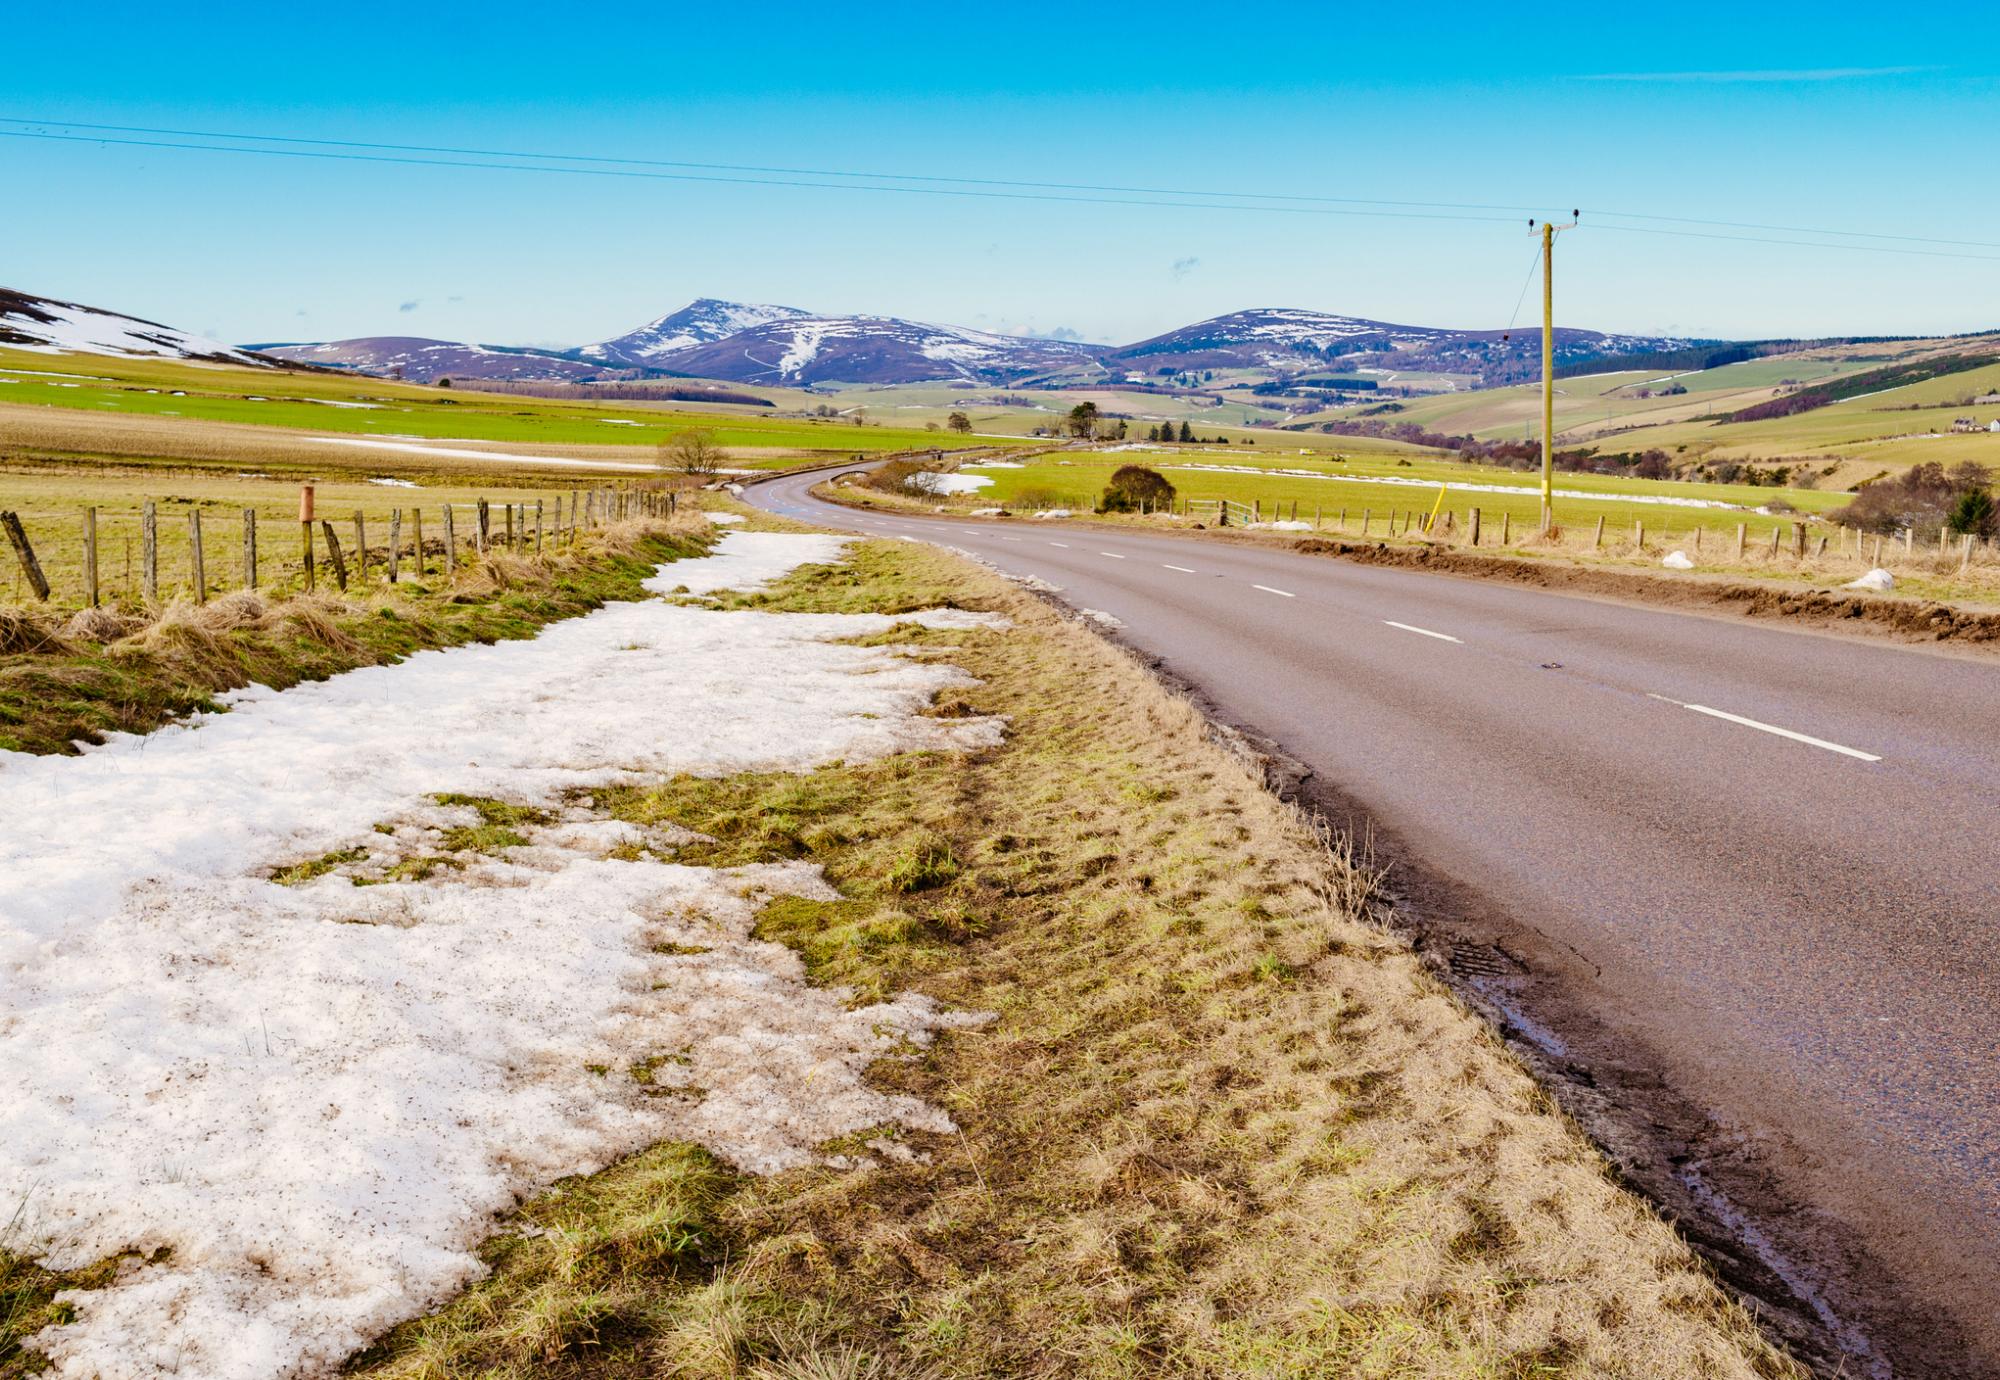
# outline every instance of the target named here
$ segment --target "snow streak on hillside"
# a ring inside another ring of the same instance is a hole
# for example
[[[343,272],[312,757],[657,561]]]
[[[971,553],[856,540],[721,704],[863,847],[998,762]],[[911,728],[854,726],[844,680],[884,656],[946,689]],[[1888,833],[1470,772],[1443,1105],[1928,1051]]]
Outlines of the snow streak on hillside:
[[[560,1177],[590,1171],[661,1138],[695,1139],[738,1167],[762,1173],[810,1161],[822,1141],[875,1125],[950,1130],[939,1109],[867,1086],[866,1065],[965,1020],[913,995],[849,1011],[844,993],[812,988],[792,951],[750,937],[759,903],[773,894],[833,895],[814,867],[797,863],[716,870],[659,861],[677,837],[609,820],[590,795],[605,783],[772,769],[998,741],[996,722],[923,718],[916,712],[963,673],[841,640],[911,622],[965,628],[993,621],[957,611],[887,617],[726,612],[648,600],[553,626],[535,640],[436,652],[289,691],[238,694],[230,711],[60,760],[0,753],[9,827],[0,835],[0,1221],[24,1205],[12,1244],[63,1270],[125,1251],[170,1253],[75,1301],[77,1318],[34,1339],[62,1377],[202,1376],[209,1380],[324,1374],[396,1322],[436,1306],[482,1272],[474,1251],[502,1213]],[[835,538],[730,533],[713,556],[663,567],[653,586],[704,591],[752,583],[839,553]],[[477,806],[439,802],[446,792],[532,807],[513,824],[525,841],[489,856],[452,833],[480,822]],[[289,887],[271,880],[274,869],[315,860],[324,873]]]
[[[0,288],[0,345],[40,352],[77,352],[97,354],[207,359],[247,364],[269,364],[252,354],[204,336],[156,323],[76,304],[30,297]]]

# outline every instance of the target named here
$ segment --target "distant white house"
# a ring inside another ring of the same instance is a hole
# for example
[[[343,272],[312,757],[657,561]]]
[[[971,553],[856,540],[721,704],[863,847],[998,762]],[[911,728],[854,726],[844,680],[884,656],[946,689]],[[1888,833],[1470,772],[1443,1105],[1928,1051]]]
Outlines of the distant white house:
[[[2000,418],[1989,423],[1987,430],[1992,433],[2000,433]]]

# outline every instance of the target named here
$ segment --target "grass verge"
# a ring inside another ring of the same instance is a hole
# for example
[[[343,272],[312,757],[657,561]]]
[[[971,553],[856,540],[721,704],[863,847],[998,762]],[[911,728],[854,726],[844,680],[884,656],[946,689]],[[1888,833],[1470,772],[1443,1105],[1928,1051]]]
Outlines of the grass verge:
[[[144,732],[190,712],[215,708],[217,693],[255,683],[281,688],[362,666],[398,660],[418,650],[531,636],[545,624],[594,610],[609,601],[645,597],[641,584],[660,562],[699,553],[708,525],[691,512],[671,522],[629,521],[581,537],[578,547],[538,559],[497,552],[461,572],[359,588],[346,598],[324,593],[273,600],[244,590],[203,603],[173,602],[144,616],[88,609],[64,622],[38,611],[0,605],[0,750],[60,754],[113,731]]]
[[[1378,922],[1371,876],[1274,799],[1212,740],[1204,722],[1127,658],[1017,588],[914,543],[866,543],[846,566],[810,568],[729,606],[823,612],[953,603],[1008,613],[1012,631],[907,632],[903,639],[980,677],[945,709],[1009,716],[1008,743],[975,756],[924,753],[794,775],[750,775],[599,792],[598,806],[635,823],[676,823],[704,836],[678,856],[712,866],[801,856],[820,862],[841,899],[773,901],[759,931],[798,950],[815,979],[869,997],[915,986],[957,1007],[995,1012],[993,1024],[876,1068],[878,1082],[942,1104],[962,1128],[955,1135],[862,1135],[829,1147],[828,1165],[757,1179],[668,1144],[532,1202],[486,1253],[493,1274],[438,1313],[399,1328],[349,1368],[354,1375],[755,1378],[985,1376],[1797,1377],[1668,1227],[1611,1179],[1601,1159],[1499,1045]]]

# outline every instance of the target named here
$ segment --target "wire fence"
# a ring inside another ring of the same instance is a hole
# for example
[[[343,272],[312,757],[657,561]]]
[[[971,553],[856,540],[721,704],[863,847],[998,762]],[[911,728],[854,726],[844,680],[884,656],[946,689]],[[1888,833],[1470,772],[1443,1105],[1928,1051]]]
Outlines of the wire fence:
[[[579,533],[632,517],[671,517],[678,509],[678,493],[669,487],[607,487],[379,508],[372,514],[359,508],[335,514],[316,501],[313,485],[301,486],[297,515],[210,501],[146,499],[130,505],[80,506],[67,522],[43,512],[28,521],[15,511],[0,511],[0,532],[11,552],[10,579],[0,592],[16,602],[80,608],[107,604],[146,607],[184,597],[198,603],[235,588],[275,593],[450,575],[496,551],[531,556],[573,545]]]

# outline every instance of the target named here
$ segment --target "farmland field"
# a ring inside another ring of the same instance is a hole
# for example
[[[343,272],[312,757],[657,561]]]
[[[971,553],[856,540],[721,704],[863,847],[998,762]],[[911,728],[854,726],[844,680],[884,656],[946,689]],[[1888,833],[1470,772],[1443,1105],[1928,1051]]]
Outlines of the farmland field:
[[[1559,442],[1606,452],[1667,451],[1675,460],[1834,464],[1828,478],[1843,488],[1914,463],[1975,461],[2000,467],[2000,435],[1951,432],[1956,417],[1971,417],[1982,427],[2000,417],[2000,404],[1967,401],[2000,390],[2000,362],[1877,391],[1787,416],[1747,422],[1720,422],[1719,416],[1771,400],[1790,390],[1943,353],[1976,355],[1996,350],[1990,338],[1809,350],[1692,372],[1653,370],[1598,374],[1558,380],[1555,405]],[[1316,415],[1312,420],[1368,420],[1392,425],[1410,423],[1448,434],[1469,434],[1485,440],[1530,440],[1539,436],[1540,386],[1534,384],[1408,401],[1393,413],[1364,417],[1364,408],[1346,408]],[[1658,390],[1670,385],[1687,391],[1663,397]]]
[[[1258,502],[1268,516],[1276,504],[1297,505],[1302,519],[1318,509],[1329,525],[1343,508],[1356,520],[1365,508],[1380,517],[1392,511],[1429,510],[1446,485],[1445,507],[1462,515],[1476,505],[1489,523],[1506,514],[1517,528],[1539,518],[1539,490],[1534,476],[1507,469],[1426,457],[1355,454],[1341,460],[1291,456],[1279,460],[1209,449],[1164,449],[1038,456],[1021,465],[966,464],[961,473],[992,480],[956,501],[973,506],[992,503],[1090,509],[1119,464],[1136,463],[1159,469],[1185,498]],[[1705,529],[1732,531],[1742,521],[1754,535],[1799,520],[1799,514],[1755,512],[1780,500],[1807,514],[1818,514],[1849,501],[1846,493],[1634,479],[1583,474],[1557,475],[1557,513],[1562,520],[1627,526],[1642,520],[1650,531]]]
[[[280,371],[104,356],[53,355],[0,348],[0,454],[11,439],[11,417],[26,409],[303,429],[326,433],[440,440],[454,439],[550,446],[651,447],[691,428],[709,429],[723,446],[803,454],[893,450],[944,443],[950,438],[915,427],[858,426],[843,421],[763,416],[749,408],[686,410],[663,404],[578,402],[409,385],[369,377],[298,371]]]

